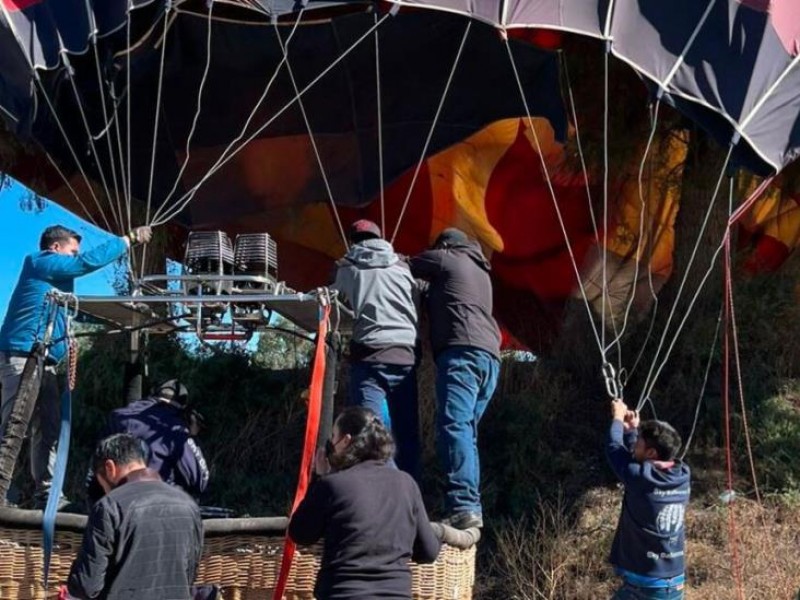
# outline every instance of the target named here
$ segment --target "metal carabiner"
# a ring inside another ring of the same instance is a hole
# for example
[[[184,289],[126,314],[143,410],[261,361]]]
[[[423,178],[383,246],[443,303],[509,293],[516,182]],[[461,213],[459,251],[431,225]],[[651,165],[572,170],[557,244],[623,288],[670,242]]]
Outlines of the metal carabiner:
[[[610,398],[622,400],[622,387],[617,377],[616,371],[611,363],[605,361],[602,366],[602,372],[604,379],[606,390]]]

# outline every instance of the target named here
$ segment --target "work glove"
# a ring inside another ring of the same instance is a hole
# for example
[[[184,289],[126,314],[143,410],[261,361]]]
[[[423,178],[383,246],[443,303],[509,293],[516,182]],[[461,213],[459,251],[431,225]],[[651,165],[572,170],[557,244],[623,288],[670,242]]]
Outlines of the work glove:
[[[133,244],[140,243],[145,244],[150,242],[153,234],[151,226],[141,226],[133,229],[128,233],[128,237],[132,245]]]

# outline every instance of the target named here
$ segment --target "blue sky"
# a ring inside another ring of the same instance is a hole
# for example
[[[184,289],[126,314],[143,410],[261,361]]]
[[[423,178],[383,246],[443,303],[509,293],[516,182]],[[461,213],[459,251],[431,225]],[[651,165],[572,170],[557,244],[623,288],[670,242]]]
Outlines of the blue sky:
[[[83,236],[82,247],[86,248],[102,242],[111,235],[83,220],[51,201],[47,201],[45,209],[39,212],[24,211],[21,207],[21,201],[29,191],[19,183],[13,182],[11,186],[0,191],[0,237],[4,242],[4,248],[0,255],[0,315],[5,316],[8,302],[19,275],[23,259],[26,255],[38,250],[38,240],[43,229],[51,225],[60,224],[75,230]],[[102,295],[114,293],[111,283],[114,276],[113,264],[100,271],[76,280],[76,290],[78,294]]]

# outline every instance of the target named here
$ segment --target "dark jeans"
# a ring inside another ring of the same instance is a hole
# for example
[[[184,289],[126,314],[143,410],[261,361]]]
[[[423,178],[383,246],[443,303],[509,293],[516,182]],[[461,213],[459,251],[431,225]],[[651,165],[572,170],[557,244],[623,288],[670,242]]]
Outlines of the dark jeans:
[[[499,360],[487,351],[469,347],[453,347],[436,356],[437,434],[437,448],[447,481],[445,504],[449,514],[466,511],[482,513],[479,490],[480,480],[480,469],[477,442],[479,422],[491,398],[496,386],[499,372]]]
[[[30,446],[30,470],[36,486],[36,498],[40,501],[46,501],[53,478],[60,427],[60,397],[58,379],[55,366],[49,365],[45,367],[42,379],[41,386],[30,424],[31,441]],[[0,352],[0,385],[2,389],[2,404],[0,410],[3,425],[7,421],[11,414],[20,384],[22,374],[27,358],[20,356]]]
[[[647,588],[635,586],[626,582],[616,591],[611,600],[683,600],[684,596],[684,585],[664,588]]]
[[[350,404],[369,408],[386,421],[386,406],[390,417],[388,425],[391,429],[397,449],[395,460],[398,467],[418,480],[420,453],[418,397],[415,366],[395,365],[358,361],[351,364],[350,397]]]

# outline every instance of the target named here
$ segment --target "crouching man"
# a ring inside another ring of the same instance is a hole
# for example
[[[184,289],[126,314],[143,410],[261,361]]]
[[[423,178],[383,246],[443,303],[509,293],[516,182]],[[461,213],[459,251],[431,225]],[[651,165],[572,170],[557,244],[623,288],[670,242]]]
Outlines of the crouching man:
[[[151,600],[189,600],[193,594],[190,588],[196,576],[202,550],[203,531],[199,508],[185,492],[162,481],[158,473],[147,468],[143,446],[137,438],[127,434],[116,434],[100,440],[93,457],[94,472],[106,495],[97,502],[92,509],[78,556],[72,566],[68,581],[68,591],[71,597],[81,600],[97,599],[120,600],[146,599]]]
[[[640,423],[638,411],[630,411],[620,399],[611,403],[613,419],[610,428],[606,451],[611,467],[625,488],[621,513],[611,552],[610,560],[617,574],[623,578],[623,584],[613,596],[613,600],[682,600],[684,596],[684,551],[685,545],[684,518],[690,495],[690,468],[677,458],[682,444],[680,436],[667,422],[653,420]]]

